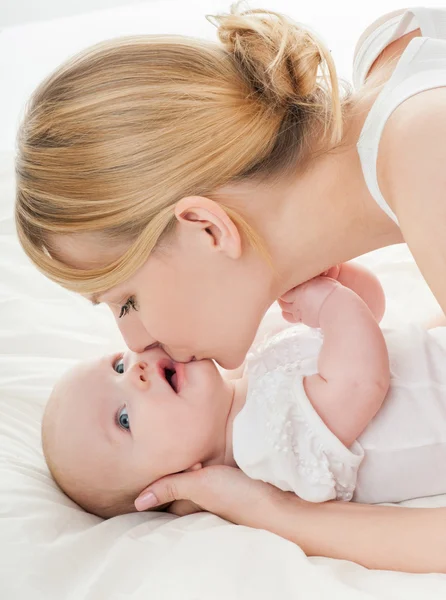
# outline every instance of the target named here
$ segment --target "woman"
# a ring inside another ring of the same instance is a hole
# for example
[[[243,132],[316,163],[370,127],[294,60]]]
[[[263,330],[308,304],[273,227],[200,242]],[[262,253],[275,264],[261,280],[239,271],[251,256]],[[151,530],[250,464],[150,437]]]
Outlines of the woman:
[[[446,220],[446,200],[443,193],[443,166],[446,155],[446,121],[444,117],[446,41],[434,39],[431,13],[419,9],[394,17],[389,31],[387,18],[377,31],[386,39],[378,52],[367,35],[358,55],[367,80],[358,94],[340,96],[331,55],[316,37],[278,14],[252,10],[241,13],[235,7],[230,14],[216,18],[221,44],[164,36],[120,40],[92,49],[60,69],[35,92],[19,136],[16,219],[20,240],[29,257],[45,274],[67,288],[110,306],[128,346],[137,352],[159,344],[176,360],[215,358],[225,369],[240,366],[268,307],[290,289],[332,267],[375,248],[406,241],[443,310],[446,306],[446,286],[441,275],[446,261],[446,245],[441,224]],[[186,499],[238,523],[266,528],[301,544],[306,553],[349,558],[370,567],[441,571],[445,543],[438,531],[446,510],[416,511],[329,504],[313,506],[225,468],[211,468],[160,480],[136,501],[140,510],[168,501]]]

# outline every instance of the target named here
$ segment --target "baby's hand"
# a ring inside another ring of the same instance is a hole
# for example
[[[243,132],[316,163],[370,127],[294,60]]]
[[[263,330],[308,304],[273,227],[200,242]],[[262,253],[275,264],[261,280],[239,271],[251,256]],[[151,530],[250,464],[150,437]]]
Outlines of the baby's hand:
[[[326,271],[320,274],[321,277],[326,277],[338,280],[339,275],[341,270],[341,264],[337,264]]]
[[[294,288],[288,292],[278,300],[284,319],[292,323],[301,322],[310,327],[316,328],[319,327],[321,309],[324,303],[330,294],[341,285],[333,279],[326,277],[319,276]]]

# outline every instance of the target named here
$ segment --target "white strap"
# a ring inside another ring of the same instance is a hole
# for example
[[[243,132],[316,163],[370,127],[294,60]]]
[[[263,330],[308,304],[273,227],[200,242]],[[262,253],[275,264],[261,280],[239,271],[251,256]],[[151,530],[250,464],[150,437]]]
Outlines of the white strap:
[[[362,42],[356,51],[354,59],[353,72],[353,84],[357,90],[364,82],[372,66],[376,59],[390,42],[389,41],[392,37],[395,29],[398,25],[404,11],[400,11],[387,19],[387,15],[378,20],[371,27],[372,29]]]
[[[397,217],[388,205],[380,190],[377,177],[377,162],[380,138],[386,122],[395,109],[410,97],[421,92],[439,87],[446,87],[446,45],[445,40],[431,39],[424,37],[418,37],[411,40],[391,77],[378,96],[369,113],[364,124],[357,146],[363,172],[368,189],[378,205],[394,222],[398,223]]]
[[[385,48],[391,43],[406,34],[420,28],[422,36],[440,39],[446,38],[446,8],[433,8],[417,7],[406,10],[402,10],[391,13],[382,17],[372,24],[370,32],[359,46],[355,54],[353,70],[353,80],[354,86],[357,90],[364,82],[374,62]]]

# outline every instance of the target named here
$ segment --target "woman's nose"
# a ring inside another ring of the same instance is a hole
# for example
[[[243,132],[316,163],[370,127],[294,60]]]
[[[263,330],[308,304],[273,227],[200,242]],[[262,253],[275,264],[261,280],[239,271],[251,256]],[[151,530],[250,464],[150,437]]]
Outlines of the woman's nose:
[[[146,347],[156,343],[156,340],[149,335],[142,324],[139,319],[132,319],[127,316],[122,319],[117,318],[116,321],[121,333],[128,348],[134,352],[139,353],[143,352]]]

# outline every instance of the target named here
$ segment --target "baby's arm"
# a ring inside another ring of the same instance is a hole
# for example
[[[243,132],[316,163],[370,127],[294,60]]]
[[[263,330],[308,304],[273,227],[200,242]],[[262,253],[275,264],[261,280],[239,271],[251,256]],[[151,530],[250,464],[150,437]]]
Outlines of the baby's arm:
[[[354,262],[347,262],[334,266],[323,275],[335,279],[344,286],[354,291],[366,303],[378,322],[380,322],[384,314],[385,308],[385,298],[384,291],[380,282],[376,275],[364,266]]]
[[[348,447],[361,433],[380,408],[388,389],[390,378],[387,348],[378,323],[365,303],[358,295],[335,280],[324,277],[318,277],[290,291],[279,301],[286,319],[290,321],[300,321],[311,327],[320,327],[324,337],[323,345],[318,360],[318,373],[305,378],[304,384],[307,394],[315,409],[332,432]]]

